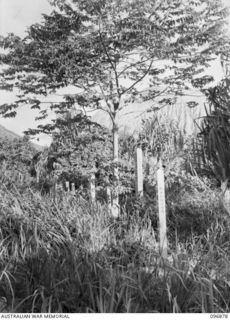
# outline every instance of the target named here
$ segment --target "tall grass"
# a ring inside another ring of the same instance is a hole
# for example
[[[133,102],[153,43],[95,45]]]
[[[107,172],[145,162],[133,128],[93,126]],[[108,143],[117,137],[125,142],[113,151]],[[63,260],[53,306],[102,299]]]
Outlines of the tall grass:
[[[54,200],[28,189],[23,191],[13,188],[9,192],[1,186],[0,198],[0,312],[193,312],[229,312],[230,307],[229,232],[230,222],[226,219],[218,219],[201,235],[184,242],[178,241],[174,247],[170,247],[169,259],[163,260],[159,253],[156,240],[157,232],[152,229],[151,217],[147,214],[141,217],[137,212],[128,216],[124,213],[116,222],[110,217],[106,206],[98,204],[91,204],[80,198],[67,195]]]

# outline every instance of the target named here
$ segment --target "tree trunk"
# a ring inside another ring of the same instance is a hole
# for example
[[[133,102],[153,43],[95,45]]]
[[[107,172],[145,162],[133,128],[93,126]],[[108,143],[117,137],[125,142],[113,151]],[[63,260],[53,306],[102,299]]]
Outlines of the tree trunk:
[[[119,203],[118,184],[119,179],[118,166],[118,162],[119,156],[118,152],[119,148],[119,141],[118,126],[116,122],[114,122],[113,127],[113,131],[112,129],[113,135],[113,156],[114,168],[113,172],[114,188],[112,196],[112,214],[116,219],[119,215]]]

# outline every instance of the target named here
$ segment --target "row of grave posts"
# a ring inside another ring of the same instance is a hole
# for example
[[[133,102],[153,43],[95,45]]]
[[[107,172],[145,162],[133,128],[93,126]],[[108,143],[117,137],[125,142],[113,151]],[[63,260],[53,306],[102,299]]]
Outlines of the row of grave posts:
[[[164,172],[161,159],[158,159],[158,167],[156,176],[157,180],[158,207],[159,229],[159,240],[162,257],[167,258],[167,236],[166,213],[165,190],[164,176]],[[143,197],[143,153],[141,148],[136,148],[135,167],[135,191],[137,197]],[[117,214],[116,211],[113,207],[111,190],[108,185],[106,189],[107,198],[107,202],[108,208],[115,218]],[[95,185],[95,177],[96,176],[92,175],[90,181],[90,187],[91,201],[94,202],[96,198]]]
[[[66,190],[68,193],[72,193],[74,195],[76,193],[75,190],[75,184],[73,183],[71,183],[67,181],[65,183]]]
[[[158,207],[159,234],[159,243],[162,257],[167,258],[167,236],[166,213],[165,190],[164,176],[164,172],[161,159],[158,159],[158,167],[156,176],[157,180]],[[141,148],[136,148],[135,167],[135,192],[137,197],[143,197],[143,153]],[[117,217],[117,204],[113,204],[113,199],[111,190],[109,186],[107,186],[106,191],[108,208],[111,213],[114,217]],[[93,172],[90,177],[89,185],[90,189],[90,193],[91,201],[93,204],[96,200],[95,175]],[[70,193],[75,194],[75,186],[73,182],[70,186],[70,182],[66,182],[66,188],[67,192],[72,192]]]
[[[156,175],[157,181],[158,206],[159,236],[159,244],[162,257],[167,258],[167,235],[166,212],[165,191],[164,172],[161,159],[159,159],[158,162],[157,177]],[[136,190],[135,190],[137,198],[138,197],[143,196],[143,153],[141,148],[137,148],[136,150],[135,169],[135,175],[136,181],[135,186]]]

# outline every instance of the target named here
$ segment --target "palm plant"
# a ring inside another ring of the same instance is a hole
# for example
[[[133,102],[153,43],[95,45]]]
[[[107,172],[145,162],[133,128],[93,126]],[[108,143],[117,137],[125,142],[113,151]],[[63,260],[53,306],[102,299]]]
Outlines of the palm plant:
[[[222,191],[225,196],[225,201],[228,194],[227,190],[229,185],[230,173],[230,101],[230,77],[224,78],[219,85],[213,88],[209,88],[206,92],[208,101],[209,111],[206,106],[206,115],[203,119],[201,126],[201,130],[200,134],[203,140],[203,151],[214,174],[217,180],[220,182]]]

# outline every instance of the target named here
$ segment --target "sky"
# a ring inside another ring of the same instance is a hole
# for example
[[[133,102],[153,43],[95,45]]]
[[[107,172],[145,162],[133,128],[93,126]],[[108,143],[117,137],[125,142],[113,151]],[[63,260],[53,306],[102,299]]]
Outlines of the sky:
[[[25,36],[27,27],[32,24],[41,21],[42,13],[49,14],[52,10],[51,6],[49,5],[48,0],[0,0],[0,35],[6,36],[7,34],[12,32],[20,36]],[[30,110],[29,108],[23,107],[23,109],[19,110],[18,114],[16,118],[6,119],[0,118],[0,124],[4,125],[8,129],[13,131],[21,135],[23,134],[23,131],[29,128],[35,128],[38,123],[34,120],[35,116],[34,111]],[[223,74],[219,63],[217,62],[212,65],[210,69],[210,73],[214,74],[216,78],[216,82],[220,80]],[[0,103],[5,103],[13,101],[16,96],[10,92],[0,91]],[[50,138],[44,135],[39,137],[39,140],[34,142],[40,143],[38,144],[46,145],[50,143]],[[57,97],[53,97],[52,101],[57,101]],[[229,4],[230,0],[223,0]]]
[[[42,13],[50,13],[52,9],[47,0],[0,0],[0,35],[6,36],[7,34],[12,32],[20,36],[25,36],[27,27],[34,23],[41,21],[42,17]],[[24,107],[21,111],[20,109],[16,118],[5,119],[0,118],[0,124],[4,125],[8,129],[13,131],[23,136],[23,132],[29,128],[34,128],[37,126],[37,122],[34,119],[36,115],[33,111],[28,108]],[[0,95],[1,103],[8,103],[13,101],[15,96],[12,93],[4,91],[0,91]],[[47,135],[42,135],[35,142],[42,145],[47,145],[50,143],[50,139]]]
[[[12,32],[16,33],[16,34],[21,36],[25,35],[25,31],[27,26],[31,25],[32,23],[39,22],[41,18],[41,13],[51,13],[51,8],[47,0],[0,0],[0,35],[7,35],[7,33]]]

